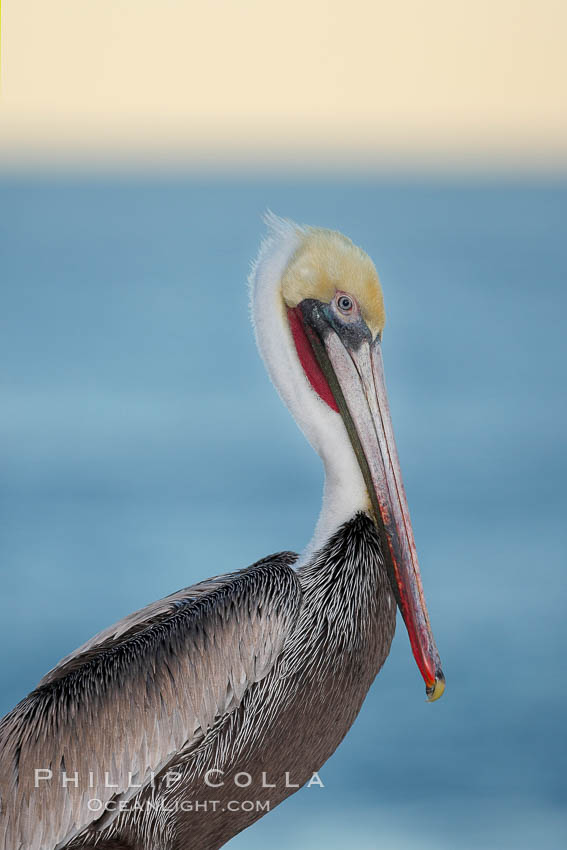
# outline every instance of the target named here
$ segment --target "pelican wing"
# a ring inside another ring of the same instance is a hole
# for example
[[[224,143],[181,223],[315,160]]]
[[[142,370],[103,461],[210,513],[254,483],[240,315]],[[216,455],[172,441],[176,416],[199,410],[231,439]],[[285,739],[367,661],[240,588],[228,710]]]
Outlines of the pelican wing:
[[[143,786],[177,753],[203,737],[219,718],[235,710],[247,689],[269,673],[295,623],[302,598],[299,582],[291,566],[296,556],[289,552],[265,559],[241,572],[220,576],[178,592],[133,614],[96,636],[57,665],[23,701],[0,722],[0,848],[7,850],[52,850],[69,840],[105,812],[98,805],[132,796],[132,786]]]

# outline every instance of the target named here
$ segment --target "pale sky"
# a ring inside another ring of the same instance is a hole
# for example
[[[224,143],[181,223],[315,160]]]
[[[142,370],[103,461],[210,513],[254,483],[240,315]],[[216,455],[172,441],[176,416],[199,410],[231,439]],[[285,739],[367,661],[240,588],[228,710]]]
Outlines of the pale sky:
[[[0,165],[13,160],[159,162],[333,165],[358,168],[389,162],[444,165],[484,163],[548,169],[567,166],[567,2],[563,0],[277,0],[5,0],[2,4],[2,95],[0,105]]]

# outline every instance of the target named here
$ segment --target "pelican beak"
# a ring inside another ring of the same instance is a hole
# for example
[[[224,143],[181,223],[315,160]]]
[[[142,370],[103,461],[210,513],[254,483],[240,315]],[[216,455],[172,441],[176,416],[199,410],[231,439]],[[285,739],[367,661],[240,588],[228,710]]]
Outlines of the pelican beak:
[[[328,306],[309,298],[292,311],[295,323],[299,320],[336,405],[332,405],[342,417],[366,484],[393,592],[406,625],[414,657],[425,682],[428,701],[437,700],[444,692],[445,680],[431,628],[422,586],[415,544],[393,431],[385,384],[380,335],[373,340],[364,322],[346,327],[338,327],[329,314]]]

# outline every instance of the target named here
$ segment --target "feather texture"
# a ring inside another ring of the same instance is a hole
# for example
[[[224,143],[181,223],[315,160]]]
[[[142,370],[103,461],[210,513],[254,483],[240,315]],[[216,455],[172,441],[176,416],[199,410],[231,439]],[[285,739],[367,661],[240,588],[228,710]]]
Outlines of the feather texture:
[[[88,808],[95,787],[97,800],[126,799],[146,784],[175,754],[203,739],[218,720],[237,708],[250,685],[261,680],[273,666],[298,615],[301,593],[297,577],[290,566],[297,556],[285,553],[266,559],[239,573],[216,577],[176,593],[137,612],[96,636],[61,662],[41,682],[0,724],[0,847],[10,850],[44,850],[64,844],[100,815]],[[36,769],[53,772],[50,780],[37,779]]]

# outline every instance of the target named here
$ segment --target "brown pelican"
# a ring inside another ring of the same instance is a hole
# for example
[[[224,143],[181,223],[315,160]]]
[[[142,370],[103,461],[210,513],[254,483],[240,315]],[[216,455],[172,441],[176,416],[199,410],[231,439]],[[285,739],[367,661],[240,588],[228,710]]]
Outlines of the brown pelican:
[[[102,632],[62,660],[2,721],[0,729],[0,847],[4,850],[72,850],[214,850],[307,782],[330,756],[348,731],[389,651],[399,607],[429,700],[436,700],[444,691],[444,679],[426,611],[412,531],[393,434],[383,376],[381,341],[385,318],[381,288],[373,263],[365,253],[339,233],[298,225],[269,215],[269,232],[251,274],[251,303],[258,346],[276,388],[323,461],[326,474],[322,509],[311,544],[300,557],[288,551],[269,556],[243,570],[211,578],[156,602]]]

